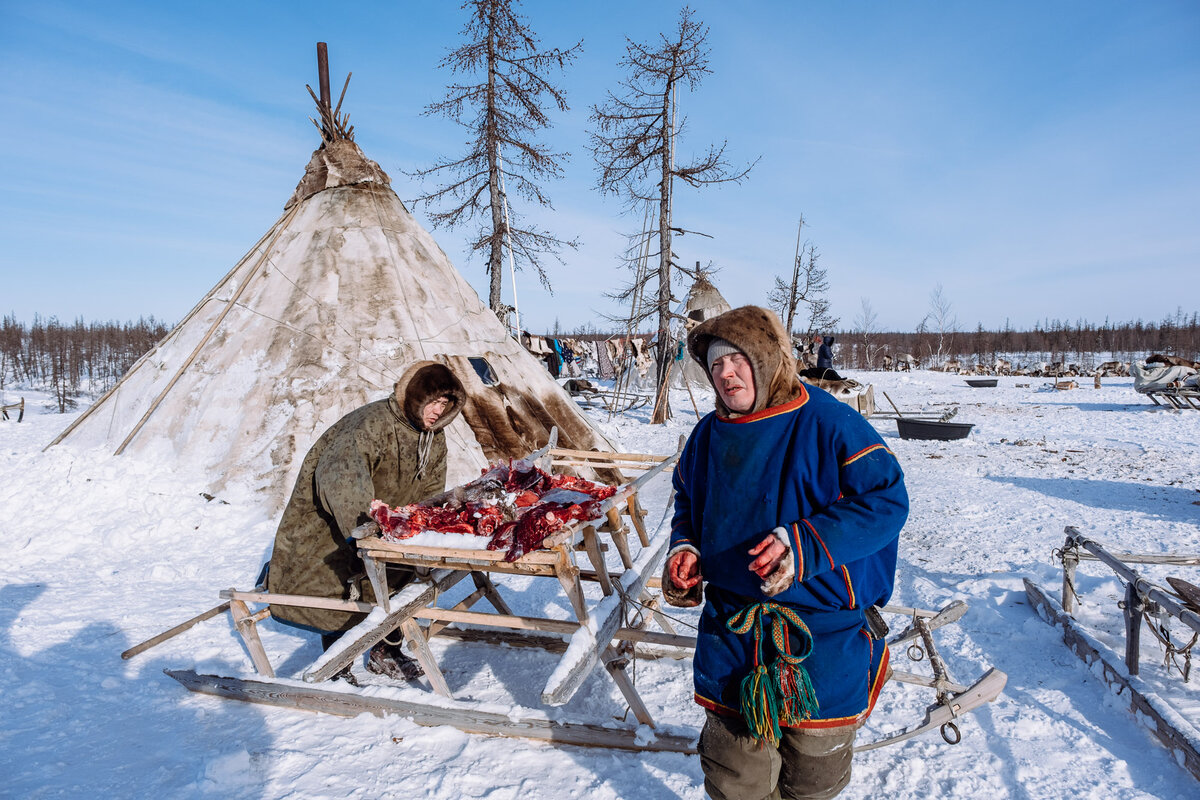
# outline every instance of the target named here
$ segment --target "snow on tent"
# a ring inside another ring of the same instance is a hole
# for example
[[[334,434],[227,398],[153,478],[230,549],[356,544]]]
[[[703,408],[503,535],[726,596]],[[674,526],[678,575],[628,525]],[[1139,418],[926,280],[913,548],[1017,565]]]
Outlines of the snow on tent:
[[[105,448],[118,455],[160,454],[163,448],[182,469],[195,469],[210,494],[237,485],[266,492],[271,509],[281,508],[308,447],[333,423],[354,408],[387,395],[408,364],[425,358],[445,362],[464,384],[470,397],[462,415],[448,429],[448,483],[455,485],[476,477],[488,461],[522,456],[546,444],[552,426],[559,427],[559,447],[612,452],[612,447],[536,360],[516,342],[391,189],[388,175],[360,151],[337,113],[318,103],[325,121],[322,146],[315,151],[282,216],[224,278],[100,400],[50,444]]]

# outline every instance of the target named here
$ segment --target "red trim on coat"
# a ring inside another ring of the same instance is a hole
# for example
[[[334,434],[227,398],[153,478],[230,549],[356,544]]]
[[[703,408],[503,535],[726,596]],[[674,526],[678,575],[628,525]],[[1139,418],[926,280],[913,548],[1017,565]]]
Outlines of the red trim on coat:
[[[821,547],[824,551],[829,561],[830,569],[836,568],[836,565],[833,560],[831,554],[820,535],[812,524],[806,519],[802,520],[816,538]]]
[[[801,383],[801,393],[797,398],[781,405],[767,408],[755,413],[731,419],[718,415],[716,421],[735,424],[740,424],[758,421],[794,411],[803,406],[810,399],[808,394]]]
[[[795,729],[814,730],[829,729],[852,725],[856,726],[862,724],[872,713],[887,678],[888,667],[890,660],[890,651],[885,647],[878,671],[872,677],[867,706],[864,710],[855,716],[818,720],[809,720],[794,726],[784,726]],[[871,637],[864,631],[860,631],[866,636]]]
[[[841,569],[847,591],[849,603],[848,607],[852,609],[857,607],[856,600],[856,596],[853,589],[851,579],[849,575],[847,567],[844,564]]]
[[[865,456],[875,450],[881,449],[890,454],[894,455],[884,444],[874,444],[860,451],[842,462],[840,466],[844,467]]]

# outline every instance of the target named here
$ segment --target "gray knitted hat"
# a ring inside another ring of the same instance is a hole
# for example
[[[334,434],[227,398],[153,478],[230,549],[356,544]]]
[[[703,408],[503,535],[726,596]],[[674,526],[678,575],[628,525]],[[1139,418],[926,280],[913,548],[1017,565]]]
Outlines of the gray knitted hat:
[[[745,353],[728,341],[722,338],[714,338],[709,344],[706,354],[707,369],[711,373],[712,364],[717,359],[735,353]]]

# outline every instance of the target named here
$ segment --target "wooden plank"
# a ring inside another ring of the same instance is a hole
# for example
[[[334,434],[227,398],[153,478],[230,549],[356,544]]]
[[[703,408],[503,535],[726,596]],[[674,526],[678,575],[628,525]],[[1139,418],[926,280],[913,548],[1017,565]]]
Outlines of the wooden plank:
[[[586,600],[579,577],[580,571],[571,558],[565,548],[558,548],[560,557],[559,563],[555,566],[555,574],[566,594],[578,621],[582,624],[586,624],[589,620],[589,612]]]
[[[376,607],[372,604],[361,601],[339,600],[341,599],[251,591],[240,591],[231,589],[219,591],[220,598],[240,601],[345,611],[356,613],[369,613]]]
[[[410,583],[391,598],[394,609],[379,621],[370,616],[344,634],[335,647],[321,656],[302,676],[306,682],[318,682],[327,680],[348,666],[360,655],[381,640],[417,611],[433,602],[438,594],[450,588],[467,576],[467,572],[438,570],[432,574],[433,584]]]
[[[385,559],[391,555],[428,559],[445,558],[484,563],[504,562],[506,552],[498,550],[474,549],[433,546],[412,545],[401,542],[391,542],[378,537],[358,541],[360,553],[367,552],[378,558]],[[552,552],[538,550],[528,552],[515,562],[508,562],[522,565],[533,564],[553,564],[557,558]]]
[[[903,609],[907,612],[916,612],[905,614],[923,621],[929,631],[957,622],[968,610],[967,604],[963,601],[955,600],[938,612],[933,612],[920,609]],[[905,644],[922,637],[918,625],[911,625],[903,631],[887,641],[889,647]],[[884,607],[883,611],[889,611],[890,607]]]
[[[486,595],[486,590],[480,586],[476,591],[469,595],[453,607],[452,610],[468,610],[480,599]],[[450,623],[443,621],[432,621],[424,632],[424,637],[427,639],[437,635],[440,630]]]
[[[604,650],[602,657],[606,669],[609,673],[639,723],[646,725],[652,728],[656,727],[653,718],[629,676],[624,669],[628,659],[622,657],[611,645]]]
[[[595,527],[589,525],[583,527],[583,540],[587,555],[594,568],[603,594],[607,597],[613,593],[613,589],[604,555],[599,545]]]
[[[464,642],[478,643],[542,649],[549,652],[561,654],[567,650],[568,642],[560,636],[531,632],[475,627],[446,627],[438,631],[438,636]],[[695,638],[626,628],[620,628],[614,637],[613,642],[627,641],[635,645],[632,654],[635,658],[646,660],[666,658],[681,660],[691,658],[694,651]]]
[[[628,532],[624,528],[610,533],[612,539],[620,556],[624,570],[631,568],[633,564],[633,560],[628,541]]]
[[[1196,778],[1200,780],[1200,755],[1193,736],[1189,736],[1174,726],[1139,689],[1140,679],[1126,676],[1121,668],[1107,657],[1102,646],[1082,629],[1076,621],[1061,611],[1061,607],[1034,583],[1025,577],[1024,582],[1027,598],[1032,608],[1049,624],[1062,628],[1064,641],[1071,650],[1094,671],[1097,664],[1101,667],[1100,674],[1105,682],[1118,697],[1127,692],[1131,714],[1136,720],[1146,726],[1172,754],[1176,760]]]
[[[1196,566],[1200,565],[1200,555],[1182,554],[1152,554],[1115,552],[1110,554],[1112,558],[1127,563],[1142,563],[1168,565],[1179,565]],[[1086,551],[1079,551],[1076,555],[1079,560],[1086,560],[1101,561],[1101,558]]]
[[[414,618],[434,621],[460,623],[517,631],[534,631],[572,635],[579,630],[580,624],[574,621],[512,615],[505,615],[457,609],[423,608],[413,614]],[[695,636],[663,633],[621,626],[613,633],[612,642],[624,641],[664,646],[695,649]]]
[[[419,627],[412,617],[408,617],[400,623],[400,627],[432,687],[435,692],[445,697],[452,697],[452,694],[429,646]]]
[[[594,451],[587,451],[554,447],[549,452],[551,456],[561,456],[587,458],[602,461],[619,461],[617,460],[652,462],[658,463],[672,458],[674,454],[664,455],[632,453],[610,453]]]
[[[250,655],[252,662],[259,673],[267,677],[276,677],[256,628],[256,624],[250,616],[247,605],[243,601],[234,599],[229,601],[230,611],[235,627],[241,635]]]
[[[121,654],[121,659],[128,659],[180,634],[201,622],[228,611],[230,607],[230,602],[224,602],[169,629],[147,640],[128,649]]]
[[[387,613],[391,613],[390,602],[390,595],[386,564],[380,560],[373,557],[371,553],[360,549],[359,554],[364,566],[364,570],[371,586],[378,605]]]
[[[688,735],[658,732],[643,741],[638,729],[556,721],[542,718],[522,718],[513,713],[500,713],[476,708],[435,706],[378,696],[366,697],[352,691],[338,691],[288,683],[248,680],[201,674],[186,670],[165,670],[166,674],[191,691],[231,699],[279,707],[353,717],[365,712],[378,716],[393,714],[405,717],[422,726],[451,726],[469,733],[541,740],[553,744],[695,754],[698,732]]]
[[[645,512],[641,508],[636,494],[630,497],[627,508],[631,519],[638,534],[641,543],[643,547],[648,547],[650,541],[648,532],[644,523]]]
[[[562,705],[572,697],[596,665],[616,630],[621,627],[623,604],[614,595],[599,602],[598,609],[608,606],[595,629],[595,634],[587,628],[582,628],[573,635],[572,642],[564,659],[572,657],[572,649],[577,650],[577,657],[564,670],[557,669],[542,693],[542,701],[548,705]],[[620,588],[619,595],[626,597],[638,597],[645,586],[648,572],[656,569],[666,552],[668,541],[664,536],[656,548],[643,548],[634,567],[625,571],[619,581]]]
[[[477,571],[472,573],[472,578],[476,586],[480,589],[484,590],[486,598],[496,611],[501,614],[511,615],[513,612],[504,600],[491,580],[487,573]]]

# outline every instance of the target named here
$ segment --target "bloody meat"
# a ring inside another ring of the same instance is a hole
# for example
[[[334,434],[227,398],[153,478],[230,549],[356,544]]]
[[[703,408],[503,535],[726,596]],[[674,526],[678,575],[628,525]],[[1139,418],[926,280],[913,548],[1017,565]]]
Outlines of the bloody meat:
[[[568,475],[549,475],[528,461],[520,460],[491,466],[476,480],[423,502],[394,508],[379,500],[372,501],[370,515],[380,526],[383,538],[392,541],[401,541],[426,531],[488,537],[487,550],[506,550],[505,560],[512,562],[531,550],[540,548],[544,539],[573,521],[594,519],[600,514],[599,503],[616,493],[616,488]]]

